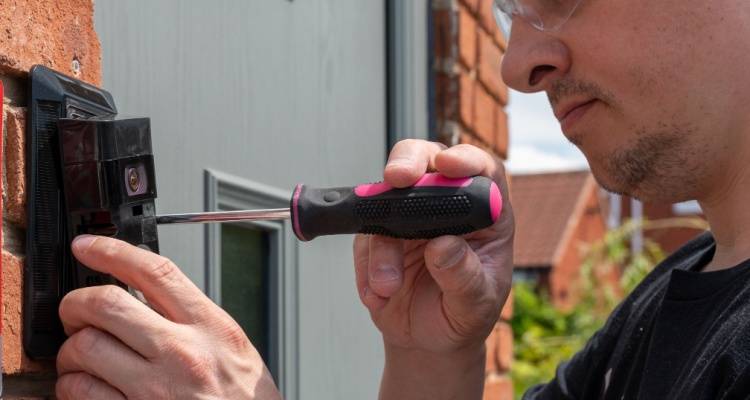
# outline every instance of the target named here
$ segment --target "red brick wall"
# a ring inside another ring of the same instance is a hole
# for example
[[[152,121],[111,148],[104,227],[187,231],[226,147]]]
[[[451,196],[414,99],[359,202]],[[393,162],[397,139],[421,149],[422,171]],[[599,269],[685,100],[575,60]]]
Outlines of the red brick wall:
[[[579,280],[581,275],[581,267],[583,260],[583,252],[584,247],[600,240],[606,235],[606,224],[601,211],[598,193],[598,187],[593,178],[589,176],[580,201],[570,218],[573,224],[566,233],[561,249],[551,270],[548,283],[551,301],[558,307],[562,309],[568,309],[576,304],[581,297]],[[597,278],[605,280],[601,283],[614,283],[618,278],[617,271],[614,267],[611,274]]]
[[[504,109],[508,101],[508,90],[500,76],[500,64],[505,48],[505,42],[497,26],[492,13],[492,0],[432,0],[434,53],[436,127],[439,140],[448,145],[467,143],[478,146],[503,159],[508,155],[508,129],[507,116]],[[511,296],[486,344],[487,354],[485,389],[484,398],[488,400],[513,399],[513,392],[509,372],[511,366],[513,341],[509,320],[512,315],[512,300]]]
[[[3,398],[43,398],[53,393],[54,377],[54,362],[34,362],[25,357],[22,350],[22,278],[26,219],[25,206],[26,201],[24,152],[25,124],[29,68],[35,64],[42,64],[97,85],[100,81],[100,48],[93,24],[93,0],[6,0],[0,8],[0,24],[3,30],[0,40],[0,76],[5,88],[4,98],[2,159],[3,163],[2,201],[2,346]]]
[[[505,42],[495,23],[491,8],[492,0],[433,0],[433,29],[436,83],[435,94],[435,105],[438,136],[446,144],[469,143],[486,149],[503,158],[507,157],[508,143],[508,130],[507,117],[504,108],[508,101],[508,88],[503,84],[500,72],[500,65],[505,46]]]

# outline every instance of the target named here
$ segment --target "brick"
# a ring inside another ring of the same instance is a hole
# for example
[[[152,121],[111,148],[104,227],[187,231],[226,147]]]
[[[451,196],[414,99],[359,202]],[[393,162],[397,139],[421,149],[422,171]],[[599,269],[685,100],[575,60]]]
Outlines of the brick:
[[[458,97],[458,118],[461,123],[473,130],[475,121],[475,100],[476,85],[474,80],[466,74],[461,74],[458,79],[459,80]]]
[[[513,314],[513,293],[511,288],[511,291],[501,311],[500,318],[500,319],[504,321],[508,321],[512,318]],[[509,176],[508,178],[508,182],[510,180]]]
[[[494,146],[496,139],[496,116],[498,103],[483,87],[479,86],[474,91],[474,97],[475,101],[474,108],[474,121],[473,130],[481,140],[490,146]]]
[[[15,374],[23,372],[35,372],[54,369],[54,361],[40,362],[29,360],[22,351],[22,304],[23,258],[13,254],[3,249],[2,254],[2,354],[2,370],[4,374]]]
[[[94,84],[99,84],[101,79],[101,68],[100,45],[94,29],[92,0],[16,0],[9,4],[4,3],[0,10],[0,24],[3,28],[0,43],[0,71],[20,76],[25,75],[33,64],[42,64]]]
[[[453,54],[455,42],[453,36],[451,23],[453,11],[449,10],[437,10],[433,12],[433,39],[434,57],[438,60],[443,60],[453,58],[455,54]]]
[[[513,357],[513,334],[511,326],[505,322],[500,322],[496,324],[496,328],[498,331],[498,344],[496,348],[497,353],[498,367],[500,371],[505,372],[510,371]]]
[[[508,375],[490,375],[485,381],[483,400],[513,400],[513,390],[512,381]]]
[[[503,159],[507,159],[509,144],[509,133],[508,118],[507,114],[501,106],[496,111],[496,131],[494,147],[493,149],[495,153]]]
[[[507,48],[506,41],[497,25],[493,12],[493,0],[479,0],[478,13],[480,24],[483,28],[503,51]]]
[[[459,7],[458,30],[459,61],[469,70],[474,69],[477,62],[477,35],[478,29],[476,20],[472,14],[464,7]]]
[[[470,87],[464,87],[464,93],[462,97],[459,76],[442,73],[437,73],[435,76],[436,81],[435,96],[435,105],[436,117],[439,125],[444,122],[451,121],[458,122],[461,105],[468,108],[465,112],[471,112],[465,116],[472,117],[472,104],[473,100],[471,97]]]
[[[479,140],[471,133],[465,130],[461,132],[460,139],[460,143],[463,144],[469,144],[480,148],[484,146],[484,144]]]
[[[485,339],[486,355],[485,374],[491,374],[499,372],[499,361],[497,356],[498,352],[498,348],[499,342],[498,338],[499,332],[497,325],[496,325],[491,332],[489,336]]]
[[[489,93],[499,101],[501,105],[506,105],[508,101],[508,89],[502,79],[501,72],[501,65],[503,53],[497,45],[488,34],[480,30],[478,35],[479,51],[478,67],[477,70],[479,79],[482,83],[487,88]]]
[[[25,128],[26,114],[25,109],[6,105],[5,110],[5,120],[4,127],[5,131],[4,156],[6,176],[4,191],[4,201],[3,217],[12,223],[22,227],[25,226],[26,216],[25,208],[26,204],[25,179]]]
[[[492,9],[494,0],[479,0],[478,9],[478,16],[481,26],[493,37],[497,31],[499,31]]]
[[[462,130],[460,126],[457,122],[450,120],[445,120],[437,119],[437,135],[436,140],[444,144],[449,147],[460,143],[460,138]]]

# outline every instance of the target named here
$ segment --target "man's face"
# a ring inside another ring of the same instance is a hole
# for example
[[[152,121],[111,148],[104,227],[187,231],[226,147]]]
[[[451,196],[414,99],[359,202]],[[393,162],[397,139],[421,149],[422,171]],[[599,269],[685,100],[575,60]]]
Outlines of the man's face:
[[[721,174],[734,167],[730,155],[748,147],[750,94],[750,2],[743,0],[584,0],[569,21],[557,32],[540,32],[516,16],[502,70],[503,78],[510,87],[523,92],[545,91],[566,137],[583,151],[599,184],[610,190],[635,196],[645,200],[676,201],[699,198]]]

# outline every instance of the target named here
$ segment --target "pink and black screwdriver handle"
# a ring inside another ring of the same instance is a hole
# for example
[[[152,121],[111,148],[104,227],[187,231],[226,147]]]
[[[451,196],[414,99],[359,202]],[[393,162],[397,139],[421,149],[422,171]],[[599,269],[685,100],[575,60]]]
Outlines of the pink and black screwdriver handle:
[[[459,235],[468,233],[490,226],[499,218],[502,207],[502,197],[497,184],[488,178],[480,176],[456,179],[447,178],[435,172],[423,176],[414,186],[406,188],[395,188],[383,182],[349,187],[320,189],[299,185],[295,188],[290,207],[294,232],[301,241],[308,241],[323,235],[362,233],[375,234],[405,239],[429,239],[444,235]]]

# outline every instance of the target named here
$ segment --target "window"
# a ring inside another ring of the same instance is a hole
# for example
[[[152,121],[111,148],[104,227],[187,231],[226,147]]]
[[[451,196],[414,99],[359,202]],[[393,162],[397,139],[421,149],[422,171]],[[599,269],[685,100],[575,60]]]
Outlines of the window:
[[[214,224],[206,224],[206,269],[205,273],[207,294],[237,320],[262,356],[282,393],[285,399],[297,399],[298,362],[297,357],[297,243],[289,220]],[[292,194],[281,190],[217,171],[208,170],[205,174],[206,198],[205,209],[209,211],[287,207]]]
[[[239,324],[251,340],[265,361],[269,362],[269,342],[270,330],[269,317],[270,311],[269,290],[268,235],[263,231],[244,224],[222,224],[221,229],[221,305]]]

